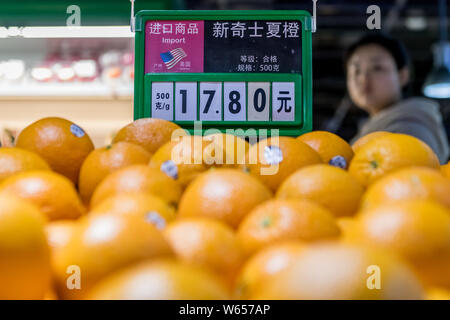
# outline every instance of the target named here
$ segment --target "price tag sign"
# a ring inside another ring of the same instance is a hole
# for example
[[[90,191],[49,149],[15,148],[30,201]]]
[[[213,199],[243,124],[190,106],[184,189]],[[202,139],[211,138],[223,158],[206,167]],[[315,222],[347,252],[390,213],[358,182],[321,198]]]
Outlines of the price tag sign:
[[[263,129],[278,129],[281,135],[297,136],[312,129],[311,17],[307,11],[139,11],[136,17],[135,100],[135,119],[146,117],[160,118],[173,121],[188,130],[193,131],[195,123],[201,121],[203,131],[214,127],[223,131],[227,129],[254,129],[258,132]]]
[[[153,117],[173,121],[173,82],[154,82],[152,86],[152,98],[151,102],[152,102],[151,112]]]
[[[197,121],[197,82],[175,82],[175,121]]]

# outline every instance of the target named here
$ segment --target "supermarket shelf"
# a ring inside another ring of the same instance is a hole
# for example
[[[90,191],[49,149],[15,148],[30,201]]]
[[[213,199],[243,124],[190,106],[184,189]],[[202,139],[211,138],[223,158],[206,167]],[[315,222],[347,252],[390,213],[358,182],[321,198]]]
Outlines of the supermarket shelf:
[[[68,119],[78,124],[85,129],[92,139],[96,147],[100,147],[108,143],[114,133],[127,124],[133,121],[133,102],[131,96],[116,97],[110,96],[81,97],[57,96],[41,96],[37,97],[27,96],[0,96],[0,108],[1,112],[0,123],[0,130],[6,128],[13,130],[18,132],[36,120],[46,117],[60,117]]]
[[[87,95],[83,96],[59,96],[55,95],[51,96],[47,96],[43,95],[39,96],[30,96],[32,95],[22,96],[6,95],[4,96],[0,95],[0,102],[17,101],[74,101],[78,102],[109,101],[132,101],[133,97],[132,95],[115,95],[95,96],[91,96]],[[0,109],[2,108],[2,104],[0,104]]]
[[[64,98],[69,97],[75,99],[84,99],[87,97],[92,98],[99,97],[103,98],[108,97],[131,97],[133,94],[133,85],[128,85],[108,86],[102,83],[41,83],[25,84],[23,85],[14,83],[12,84],[0,83],[0,99],[4,97],[12,97],[16,98],[21,97],[53,97]]]

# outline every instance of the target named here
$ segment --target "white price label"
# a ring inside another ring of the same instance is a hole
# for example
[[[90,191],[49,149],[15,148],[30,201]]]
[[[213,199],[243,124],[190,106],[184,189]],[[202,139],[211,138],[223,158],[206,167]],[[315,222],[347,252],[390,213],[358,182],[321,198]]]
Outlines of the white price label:
[[[246,121],[246,101],[245,97],[246,91],[246,87],[245,82],[224,82],[224,121]]]
[[[152,97],[151,102],[152,114],[152,118],[158,118],[173,121],[173,82],[152,82]]]
[[[201,82],[200,85],[200,120],[207,121],[222,121],[222,83],[218,82]]]
[[[274,82],[272,85],[272,121],[295,121],[295,82]]]
[[[269,121],[270,90],[270,82],[248,82],[248,121]]]
[[[193,82],[175,82],[175,121],[197,121],[197,83]]]

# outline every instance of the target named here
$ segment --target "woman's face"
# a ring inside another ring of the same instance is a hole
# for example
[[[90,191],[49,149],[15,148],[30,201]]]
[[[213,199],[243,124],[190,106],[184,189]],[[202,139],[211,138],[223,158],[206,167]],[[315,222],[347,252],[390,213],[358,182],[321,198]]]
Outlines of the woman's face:
[[[369,44],[359,48],[353,53],[348,62],[347,67],[347,85],[350,96],[353,102],[359,107],[370,113],[372,115],[394,103],[401,98],[401,90],[408,80],[408,72],[406,67],[399,73],[394,59],[388,51],[379,45],[373,44]]]

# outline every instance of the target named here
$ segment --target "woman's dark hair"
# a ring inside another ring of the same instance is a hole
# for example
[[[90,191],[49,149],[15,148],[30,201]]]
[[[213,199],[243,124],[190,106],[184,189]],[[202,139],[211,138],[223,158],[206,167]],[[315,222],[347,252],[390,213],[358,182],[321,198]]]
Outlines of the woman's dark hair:
[[[372,44],[378,45],[382,47],[390,53],[394,59],[398,71],[406,67],[410,70],[410,74],[412,75],[413,70],[411,70],[410,60],[406,49],[402,42],[387,35],[383,33],[377,32],[379,33],[373,33],[367,34],[348,47],[344,55],[344,69],[346,72],[347,68],[348,62],[356,50],[361,47]],[[405,97],[412,95],[412,88],[409,81],[402,89],[402,92]]]
[[[347,48],[344,57],[344,65],[346,69],[349,60],[355,51],[359,48],[367,45],[374,44],[378,45],[382,47],[390,53],[394,59],[398,70],[399,70],[405,67],[409,67],[409,58],[406,50],[404,46],[400,41],[382,33],[377,33],[373,34],[368,34],[364,36]]]

